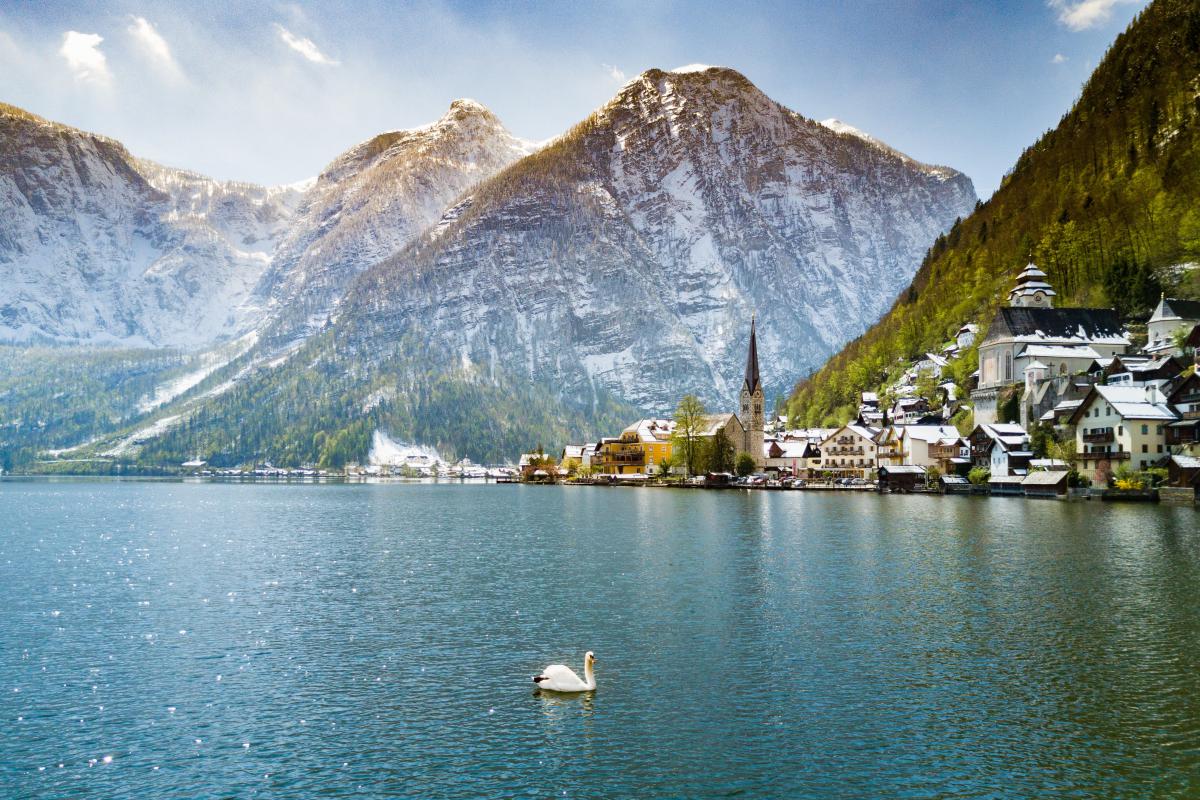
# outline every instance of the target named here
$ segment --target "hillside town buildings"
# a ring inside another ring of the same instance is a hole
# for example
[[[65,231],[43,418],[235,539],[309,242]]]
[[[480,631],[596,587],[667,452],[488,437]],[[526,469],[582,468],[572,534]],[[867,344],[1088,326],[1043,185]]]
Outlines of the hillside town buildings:
[[[1055,308],[1056,293],[1045,273],[1030,263],[1020,273],[1004,307],[998,310],[981,339],[979,326],[965,323],[939,351],[923,353],[883,392],[862,392],[856,421],[834,428],[792,429],[783,417],[764,422],[765,401],[758,358],[756,320],[752,319],[745,369],[736,413],[707,414],[697,436],[709,441],[721,431],[738,453],[749,453],[759,471],[814,480],[850,479],[877,480],[900,492],[926,482],[948,492],[967,490],[979,471],[994,494],[1062,495],[1069,471],[1081,482],[1104,482],[1120,469],[1173,468],[1181,480],[1193,480],[1200,459],[1200,379],[1194,364],[1200,344],[1200,303],[1162,297],[1147,325],[1147,345],[1132,353],[1132,338],[1113,308]],[[616,437],[566,449],[563,458],[588,467],[591,473],[625,477],[680,470],[674,451],[675,421],[654,418],[637,421]],[[963,386],[955,361],[978,342],[978,369]],[[1073,454],[1066,460],[1047,456],[1046,440],[1074,442]],[[965,435],[949,418],[961,409],[955,420],[973,420]]]

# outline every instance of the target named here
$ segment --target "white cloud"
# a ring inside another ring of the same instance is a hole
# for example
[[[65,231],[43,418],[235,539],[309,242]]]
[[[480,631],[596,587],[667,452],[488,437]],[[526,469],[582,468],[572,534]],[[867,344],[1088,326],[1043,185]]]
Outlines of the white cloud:
[[[330,58],[323,54],[314,42],[307,38],[297,36],[280,24],[275,24],[280,37],[285,44],[308,60],[314,63],[331,66],[337,66],[339,62]]]
[[[100,35],[67,30],[63,37],[63,42],[58,52],[66,61],[78,81],[103,85],[110,84],[111,74],[107,65],[107,59],[98,46],[104,41]]]
[[[622,70],[615,66],[607,64],[603,64],[601,65],[613,80],[620,83],[624,83],[626,80],[626,75]]]
[[[1111,17],[1114,7],[1121,4],[1139,3],[1144,0],[1047,0],[1047,5],[1058,13],[1059,22],[1074,31],[1080,31],[1092,28],[1105,22]]]
[[[1060,53],[1056,53],[1051,60],[1051,64],[1062,64],[1068,61],[1068,57]]]
[[[182,73],[166,41],[149,21],[142,17],[131,17],[131,23],[128,32],[141,50],[157,68],[161,75],[171,80],[178,80],[182,77]]]

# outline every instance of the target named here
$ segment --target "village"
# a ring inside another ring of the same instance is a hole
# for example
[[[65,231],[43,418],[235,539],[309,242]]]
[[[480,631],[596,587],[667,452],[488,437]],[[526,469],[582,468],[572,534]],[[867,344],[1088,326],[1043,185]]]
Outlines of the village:
[[[832,428],[791,428],[785,415],[766,420],[754,321],[751,328],[745,372],[737,412],[708,414],[694,397],[685,398],[673,417],[640,419],[612,437],[565,447],[558,453],[522,453],[518,467],[521,482],[791,489],[865,489],[888,493],[921,492],[1143,500],[1195,504],[1200,474],[1200,302],[1162,297],[1141,334],[1132,333],[1113,308],[1055,308],[1055,292],[1045,273],[1031,263],[1017,277],[1006,306],[999,309],[977,345],[979,367],[963,387],[946,378],[947,368],[977,342],[978,326],[965,323],[939,353],[925,353],[885,392],[863,392],[856,420]]]

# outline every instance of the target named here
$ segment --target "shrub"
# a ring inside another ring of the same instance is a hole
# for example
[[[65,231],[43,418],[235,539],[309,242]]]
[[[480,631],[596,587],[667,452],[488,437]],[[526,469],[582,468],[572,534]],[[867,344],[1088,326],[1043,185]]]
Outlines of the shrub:
[[[990,469],[983,467],[974,467],[969,472],[967,477],[970,483],[977,486],[986,484],[990,478]]]

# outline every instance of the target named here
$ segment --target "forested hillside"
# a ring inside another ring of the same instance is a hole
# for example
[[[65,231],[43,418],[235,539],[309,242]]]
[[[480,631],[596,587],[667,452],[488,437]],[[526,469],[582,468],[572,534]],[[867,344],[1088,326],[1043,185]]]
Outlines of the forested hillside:
[[[845,421],[854,414],[859,393],[890,383],[890,375],[919,353],[940,348],[963,322],[975,321],[986,327],[1018,272],[1032,255],[1059,293],[1059,305],[1112,305],[1128,317],[1146,316],[1162,291],[1185,297],[1198,296],[1197,271],[1184,266],[1200,256],[1200,4],[1186,0],[1157,0],[1145,9],[1111,47],[1072,108],[1056,127],[1023,153],[995,195],[933,244],[914,280],[883,319],[796,387],[788,406],[796,424],[813,425]],[[974,351],[963,360],[964,372],[974,369]]]

